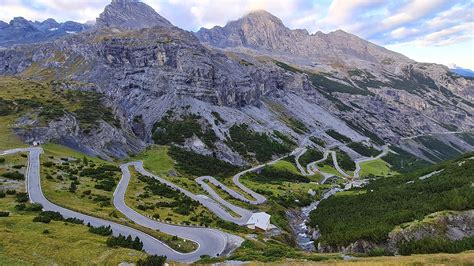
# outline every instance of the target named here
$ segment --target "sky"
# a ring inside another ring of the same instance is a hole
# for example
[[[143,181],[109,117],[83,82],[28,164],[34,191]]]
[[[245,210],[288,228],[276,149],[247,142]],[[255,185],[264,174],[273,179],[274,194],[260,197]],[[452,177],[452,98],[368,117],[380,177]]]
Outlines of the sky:
[[[466,68],[474,69],[474,0],[302,0],[142,0],[175,25],[184,29],[195,31],[202,27],[224,26],[228,21],[237,19],[253,10],[264,9],[282,19],[285,25],[292,29],[303,28],[312,33],[317,31],[328,32],[341,29],[400,53],[418,61],[439,63],[447,65],[455,65]],[[8,22],[14,17],[21,16],[27,19],[41,21],[48,18],[53,18],[60,22],[71,20],[80,22],[93,21],[101,12],[110,0],[0,0],[0,20]]]

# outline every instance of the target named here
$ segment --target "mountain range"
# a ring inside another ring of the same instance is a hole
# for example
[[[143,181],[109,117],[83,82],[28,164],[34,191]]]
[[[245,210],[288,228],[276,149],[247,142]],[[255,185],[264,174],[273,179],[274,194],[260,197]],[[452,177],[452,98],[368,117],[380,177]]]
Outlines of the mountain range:
[[[255,11],[224,26],[189,32],[176,27],[145,4],[135,0],[113,0],[97,19],[95,27],[72,22],[58,23],[50,19],[40,23],[18,18],[0,25],[0,45],[7,47],[21,43],[28,44],[0,50],[0,74],[48,82],[60,88],[96,92],[104,95],[103,104],[111,109],[113,120],[98,119],[93,127],[83,128],[76,113],[69,112],[40,126],[35,121],[39,111],[22,113],[12,128],[24,141],[55,141],[93,155],[108,157],[126,157],[142,150],[151,143],[167,144],[163,137],[173,130],[171,124],[197,125],[189,135],[183,134],[170,141],[204,155],[211,155],[234,164],[243,165],[258,160],[253,146],[241,147],[231,141],[245,130],[256,136],[264,135],[277,142],[291,142],[315,145],[308,137],[312,135],[334,145],[341,141],[329,133],[335,131],[353,141],[361,141],[378,149],[387,142],[397,148],[400,155],[428,162],[440,161],[473,149],[474,80],[453,73],[446,66],[415,61],[344,31],[310,34],[304,29],[289,30],[280,19],[265,11]],[[362,156],[351,148],[341,147],[354,159]]]
[[[474,72],[473,70],[464,68],[454,65],[455,66],[451,66],[450,69],[452,72],[465,77],[474,77]]]
[[[58,23],[55,19],[50,18],[41,22],[27,20],[22,17],[16,17],[8,23],[0,21],[0,47],[8,47],[16,44],[20,44],[42,42],[59,38],[69,34],[74,34],[88,29],[90,26],[86,24],[76,23],[78,22],[69,21],[62,23]]]

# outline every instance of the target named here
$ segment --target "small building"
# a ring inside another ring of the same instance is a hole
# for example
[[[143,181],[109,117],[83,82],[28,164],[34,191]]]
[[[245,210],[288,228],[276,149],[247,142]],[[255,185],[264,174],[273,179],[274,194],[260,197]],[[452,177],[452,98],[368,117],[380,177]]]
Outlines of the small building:
[[[264,212],[259,212],[257,213],[253,213],[249,220],[248,219],[247,226],[248,228],[256,230],[257,229],[261,230],[266,231],[270,228],[271,224],[270,223],[270,215]]]
[[[33,143],[33,146],[38,146],[42,143],[39,141],[33,141],[32,145]]]

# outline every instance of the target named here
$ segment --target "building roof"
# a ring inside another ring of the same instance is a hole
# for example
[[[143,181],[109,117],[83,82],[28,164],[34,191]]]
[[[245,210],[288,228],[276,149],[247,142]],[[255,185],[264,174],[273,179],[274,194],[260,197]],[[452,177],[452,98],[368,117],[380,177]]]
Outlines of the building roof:
[[[249,225],[256,225],[254,226],[264,230],[267,230],[270,224],[270,215],[264,212],[260,212],[256,213],[253,213],[251,217],[249,219],[247,223]]]

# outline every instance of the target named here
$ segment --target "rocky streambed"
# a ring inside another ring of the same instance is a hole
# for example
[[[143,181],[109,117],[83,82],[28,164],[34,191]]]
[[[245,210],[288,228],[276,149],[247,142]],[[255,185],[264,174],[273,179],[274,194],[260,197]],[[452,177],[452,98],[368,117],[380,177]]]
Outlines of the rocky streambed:
[[[309,205],[298,210],[294,210],[288,211],[287,215],[288,215],[291,227],[297,242],[298,246],[302,249],[306,251],[315,251],[314,241],[319,237],[319,231],[316,229],[307,226],[307,222],[309,221],[309,216],[311,212],[317,208],[321,201],[328,198],[338,192],[344,190],[337,187],[335,187],[325,192],[320,200],[314,202]]]
[[[309,205],[298,210],[294,209],[287,212],[287,215],[290,222],[290,227],[291,227],[297,243],[299,247],[303,250],[308,251],[315,251],[314,240],[318,239],[320,235],[318,228],[312,228],[307,225],[307,223],[309,220],[310,213],[314,210],[319,206],[320,202],[334,195],[338,192],[348,190],[354,187],[359,187],[363,186],[367,184],[367,180],[355,180],[345,184],[344,189],[336,186],[324,192],[324,193],[320,200],[314,202]]]

